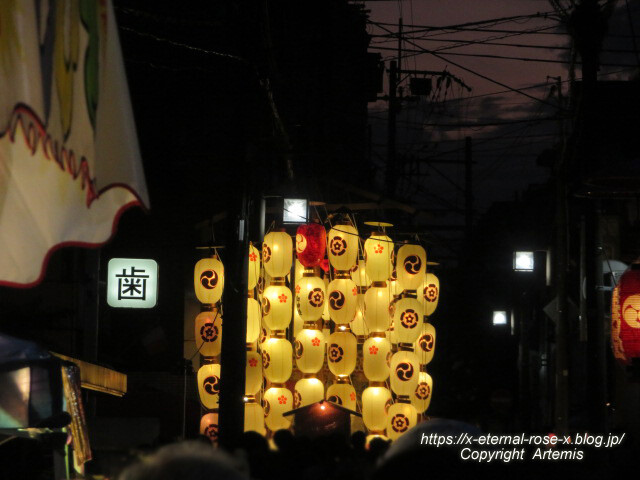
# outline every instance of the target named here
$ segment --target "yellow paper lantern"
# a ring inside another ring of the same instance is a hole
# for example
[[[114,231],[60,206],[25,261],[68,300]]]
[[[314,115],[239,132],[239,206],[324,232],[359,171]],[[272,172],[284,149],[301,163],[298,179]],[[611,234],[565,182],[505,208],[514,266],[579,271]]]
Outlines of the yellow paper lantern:
[[[351,374],[355,368],[357,353],[357,339],[352,333],[339,331],[330,335],[327,344],[327,361],[330,371],[336,376],[347,376]]]
[[[362,351],[363,355],[363,370],[366,377],[369,381],[385,381],[389,376],[389,367],[391,356],[391,343],[386,337],[370,337],[364,342]]]
[[[315,276],[311,273],[305,273],[298,283],[295,288],[296,294],[296,307],[303,321],[315,321],[321,318],[323,313],[326,294],[324,281],[319,277]]]
[[[390,293],[388,286],[371,286],[364,295],[365,311],[364,309],[365,316],[364,317],[367,327],[370,332],[385,332],[389,327],[391,319],[390,314],[390,303],[392,299]]]
[[[219,314],[219,310],[215,309],[212,311],[201,312],[195,319],[195,333],[196,347],[199,353],[206,357],[218,356],[221,352],[222,326],[222,318]]]
[[[253,431],[265,436],[266,435],[264,410],[261,405],[254,401],[245,402],[244,423],[244,432]]]
[[[253,343],[257,341],[260,335],[261,325],[261,314],[259,302],[253,298],[247,298],[247,320],[246,343]]]
[[[325,299],[323,307],[323,312],[321,318],[326,322],[327,322],[331,319],[329,309],[328,296],[327,292],[328,292],[329,281],[328,276],[323,277],[323,279],[325,287]]]
[[[394,393],[410,398],[418,384],[420,368],[420,363],[418,357],[414,352],[406,351],[398,351],[392,356],[389,369],[390,373],[390,386]]]
[[[272,387],[266,390],[263,399],[263,403],[266,426],[272,431],[276,431],[282,429],[288,429],[291,422],[291,416],[284,417],[283,414],[293,409],[293,395],[287,388],[281,387]]]
[[[295,282],[293,283],[297,284],[302,277],[304,272],[305,268],[296,257],[294,265],[294,276]]]
[[[250,395],[256,395],[259,391],[262,385],[263,380],[262,369],[262,356],[258,352],[252,351],[247,352],[245,388],[245,394]]]
[[[396,332],[393,321],[391,321],[389,328],[385,333],[386,338],[389,340],[392,345],[397,345],[398,341]]]
[[[433,378],[426,372],[421,371],[419,375],[419,381],[414,393],[411,397],[411,404],[415,407],[417,412],[422,414],[428,410],[431,401],[433,388]]]
[[[329,260],[331,264],[336,270],[343,271],[349,271],[356,264],[358,251],[359,242],[358,231],[352,224],[339,224],[330,229],[327,239],[327,251]]]
[[[362,307],[358,306],[353,320],[350,325],[351,331],[356,335],[360,337],[365,336],[369,333],[364,320],[364,316],[363,312],[364,308],[364,295],[359,294],[358,297],[362,297]],[[358,298],[358,302],[360,302],[360,298]]]
[[[440,283],[438,278],[433,273],[427,273],[427,274],[421,287],[421,295],[419,291],[419,299],[423,302],[424,310],[424,314],[428,316],[432,315],[435,311],[438,305],[440,290]]]
[[[384,282],[390,278],[393,270],[392,259],[392,254],[394,245],[390,238],[384,233],[378,232],[372,234],[365,242],[364,246],[365,254],[365,260],[366,272],[372,282]]]
[[[258,280],[260,276],[261,265],[260,258],[260,252],[257,248],[252,245],[249,245],[248,264],[248,289],[252,290],[256,287]]]
[[[296,358],[296,364],[299,370],[303,373],[317,373],[322,367],[324,362],[325,344],[325,338],[322,331],[315,329],[302,329],[296,337],[294,350]]]
[[[425,365],[431,362],[435,353],[436,339],[436,332],[434,326],[427,322],[423,322],[421,328],[420,334],[414,345],[414,350],[418,356],[421,365]]]
[[[287,340],[283,338],[268,338],[262,345],[262,356],[264,372],[265,377],[271,382],[276,383],[283,383],[287,381],[291,375],[293,366],[292,357],[293,351],[291,343]]]
[[[289,325],[291,321],[292,311],[292,294],[289,288],[284,285],[274,285],[272,284],[265,289],[262,301],[262,313],[265,324],[272,330],[285,330]]]
[[[266,272],[262,271],[258,278],[256,287],[257,287],[257,298],[261,303],[262,301],[265,289],[270,285],[271,285],[272,279]]]
[[[349,383],[334,383],[327,389],[326,396],[327,401],[340,405],[350,410],[357,411],[356,392],[354,386]]]
[[[224,287],[224,268],[222,263],[216,258],[205,258],[198,261],[194,269],[194,288],[198,301],[205,304],[213,304],[220,301]]]
[[[200,434],[209,438],[212,443],[217,444],[218,440],[219,430],[219,418],[218,413],[207,413],[201,417],[200,426],[199,430]]]
[[[388,411],[386,432],[389,439],[394,440],[398,438],[417,424],[417,413],[415,407],[410,403],[396,403],[391,405]]]
[[[293,243],[291,237],[285,232],[270,232],[264,238],[262,254],[262,260],[265,271],[272,277],[285,277],[291,270],[293,258]]]
[[[200,367],[197,374],[198,390],[201,403],[208,410],[218,409],[220,388],[220,364],[205,364]]]
[[[262,322],[262,326],[260,336],[258,340],[258,344],[262,346],[271,335],[271,330],[265,323],[263,318]]]
[[[304,322],[301,317],[296,307],[293,310],[293,336],[296,337],[303,328],[304,324]]]
[[[358,289],[354,281],[349,278],[336,278],[328,285],[328,308],[331,319],[337,324],[346,324],[350,322],[354,319],[356,311],[358,307]]]
[[[296,382],[293,398],[294,400],[293,408],[299,408],[320,401],[324,399],[324,385],[318,378],[302,378]]]
[[[404,297],[395,303],[394,314],[394,325],[397,342],[402,343],[414,343],[419,336],[422,328],[423,310],[421,303],[416,298]]]
[[[427,259],[425,250],[422,246],[407,244],[399,247],[396,264],[397,279],[402,290],[418,290],[422,284],[425,276]]]
[[[357,264],[352,268],[350,273],[352,279],[358,287],[365,288],[369,287],[371,283],[370,279],[366,272],[366,268],[365,264],[364,259],[358,259]]]
[[[391,392],[385,387],[379,386],[373,386],[365,389],[362,394],[362,416],[365,426],[371,431],[376,431],[380,432],[384,431],[387,425],[387,414],[392,402]]]

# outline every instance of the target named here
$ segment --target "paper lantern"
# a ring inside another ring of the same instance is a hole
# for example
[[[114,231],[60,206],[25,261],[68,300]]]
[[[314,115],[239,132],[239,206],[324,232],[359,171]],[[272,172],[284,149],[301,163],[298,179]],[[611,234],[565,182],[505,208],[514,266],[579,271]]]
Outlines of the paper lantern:
[[[263,404],[266,426],[272,431],[276,431],[282,429],[288,429],[291,422],[291,416],[284,417],[283,414],[293,409],[293,395],[287,388],[281,387],[271,387],[265,391],[263,398]]]
[[[270,232],[264,238],[262,253],[262,260],[265,271],[272,277],[285,277],[291,270],[293,258],[293,244],[290,236],[285,232]]]
[[[357,411],[356,392],[354,386],[349,383],[334,383],[327,389],[326,396],[326,400],[342,406],[353,411]]]
[[[392,276],[387,282],[392,299],[399,299],[403,291],[397,279],[394,279]]]
[[[253,343],[257,341],[260,335],[261,325],[261,314],[259,302],[253,298],[247,298],[247,320],[246,343]]]
[[[370,279],[366,272],[366,268],[365,264],[364,259],[358,259],[357,264],[353,266],[350,272],[351,278],[355,282],[356,286],[363,288],[367,288],[371,283]]]
[[[434,326],[427,322],[423,322],[421,328],[420,334],[414,345],[414,350],[418,357],[421,365],[425,365],[431,362],[435,353],[436,337],[436,332]]]
[[[396,266],[397,279],[402,290],[418,290],[422,284],[425,276],[427,259],[425,250],[422,246],[406,244],[400,247],[397,257]]]
[[[245,388],[245,394],[250,395],[256,395],[259,391],[262,385],[263,380],[262,369],[262,355],[254,351],[247,352]]]
[[[321,317],[325,322],[329,322],[331,318],[330,316],[327,292],[328,292],[329,281],[328,276],[323,277],[323,279],[325,287],[325,300],[323,308],[323,312]]]
[[[318,266],[325,256],[326,246],[326,232],[323,225],[316,223],[305,224],[298,226],[296,236],[296,249],[297,257],[301,264],[308,268]]]
[[[296,382],[293,398],[294,400],[294,404],[293,408],[299,408],[320,401],[324,399],[324,385],[318,378],[302,378]]]
[[[216,258],[205,258],[198,261],[194,269],[194,288],[198,301],[204,304],[214,304],[220,300],[224,289],[224,268],[222,263]]]
[[[266,435],[265,422],[265,416],[264,411],[261,405],[254,401],[245,402],[244,421],[244,432],[253,431],[265,436]]]
[[[292,294],[289,288],[284,285],[276,285],[272,284],[266,288],[262,300],[262,313],[265,324],[272,330],[285,330],[289,325],[291,321],[292,311]]]
[[[432,315],[435,311],[438,305],[440,290],[440,283],[438,278],[433,273],[427,273],[423,284],[420,290],[421,290],[422,294],[420,299],[420,291],[419,294],[419,299],[423,302],[424,314],[428,316]]]
[[[200,400],[204,408],[211,410],[218,408],[220,388],[220,364],[205,364],[200,367],[197,373],[198,388]]]
[[[372,282],[384,282],[390,278],[393,270],[392,255],[394,245],[390,238],[384,233],[379,232],[373,234],[366,240],[364,245],[365,255],[365,262],[366,272]]]
[[[386,338],[389,340],[392,345],[397,345],[398,341],[396,332],[393,321],[391,321],[389,328],[385,333]]]
[[[260,263],[260,253],[258,249],[252,245],[249,245],[248,264],[248,289],[252,290],[256,287],[258,280],[260,276],[261,267]]]
[[[416,298],[406,297],[396,302],[394,310],[394,328],[398,343],[414,343],[418,338],[422,329],[423,309],[421,304]]]
[[[271,382],[276,383],[283,383],[287,381],[291,375],[293,366],[293,362],[292,358],[293,350],[290,342],[283,338],[268,338],[262,345],[262,356],[264,372],[265,377]]]
[[[355,368],[357,353],[357,338],[350,332],[342,332],[338,331],[330,335],[327,344],[327,361],[330,371],[336,376],[347,376],[351,374]]]
[[[325,343],[325,338],[322,331],[315,329],[302,329],[296,337],[294,349],[296,360],[296,364],[299,370],[303,373],[316,373],[321,369],[324,363]]]
[[[391,343],[386,337],[370,337],[364,342],[362,350],[363,354],[363,370],[366,377],[369,381],[385,381],[389,376],[389,364],[391,356]]]
[[[262,272],[258,278],[256,288],[257,294],[257,299],[262,302],[264,292],[267,287],[271,285],[272,280],[271,276],[264,271],[260,271]]]
[[[364,308],[364,295],[359,294],[358,297],[362,297],[362,307],[358,307],[356,311],[355,316],[353,320],[350,325],[351,331],[359,337],[365,336],[369,333],[364,320],[364,316],[363,312]],[[358,303],[360,300],[358,298]]]
[[[394,393],[409,398],[414,392],[419,380],[420,364],[418,356],[414,352],[406,351],[398,351],[392,356],[389,369],[390,373],[390,386]]]
[[[219,418],[218,413],[207,413],[201,417],[200,426],[199,430],[200,434],[209,438],[212,443],[217,444],[218,440],[219,432]]]
[[[353,225],[349,224],[338,224],[329,231],[328,238],[328,257],[331,264],[336,270],[343,271],[349,271],[356,264],[359,244],[358,230]]]
[[[221,352],[222,326],[222,318],[216,308],[212,311],[205,311],[198,314],[195,320],[195,333],[196,347],[198,351],[202,356],[209,357],[218,356]]]
[[[262,318],[262,326],[259,339],[258,340],[258,344],[262,345],[271,336],[271,330],[266,324]]]
[[[624,356],[623,364],[631,363],[632,359],[640,357],[640,264],[634,262],[630,268],[626,270],[620,278],[618,285],[619,289],[619,297],[618,301],[620,306],[619,336],[621,345],[621,350]]]
[[[297,308],[293,308],[293,336],[296,337],[303,328],[304,326],[304,322],[301,317],[299,313]]]
[[[332,320],[337,324],[347,324],[353,320],[358,306],[358,289],[354,281],[349,278],[335,278],[329,285],[327,298],[329,313]]]
[[[298,283],[295,288],[296,294],[296,307],[303,321],[315,321],[321,318],[323,313],[326,294],[324,281],[319,277],[315,276],[311,273],[305,273]]]
[[[417,413],[415,407],[410,403],[395,403],[389,407],[387,418],[387,425],[386,432],[389,439],[394,440],[398,438],[417,424]]]
[[[421,414],[427,411],[431,401],[433,386],[433,378],[426,372],[421,371],[419,375],[419,383],[410,399],[417,412]]]
[[[373,386],[365,389],[362,394],[362,416],[365,426],[371,431],[383,432],[387,425],[387,414],[392,402],[391,392],[385,387],[379,386]]]
[[[385,332],[389,327],[391,319],[389,310],[391,298],[390,292],[388,286],[371,286],[364,295],[365,313],[364,317],[367,327],[370,332]]]

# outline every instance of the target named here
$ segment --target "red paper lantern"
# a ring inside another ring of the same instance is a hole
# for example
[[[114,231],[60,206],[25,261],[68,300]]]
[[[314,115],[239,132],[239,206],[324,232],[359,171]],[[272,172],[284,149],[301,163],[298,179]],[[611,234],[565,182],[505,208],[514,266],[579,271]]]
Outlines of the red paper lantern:
[[[313,223],[301,225],[297,228],[296,241],[296,250],[298,259],[304,267],[311,268],[320,265],[325,256],[326,246],[326,232],[324,228],[321,224]]]
[[[615,335],[620,339],[617,346],[620,350],[614,352],[619,360],[624,364],[629,364],[635,358],[640,358],[640,263],[634,263],[621,277],[617,288],[618,290],[617,301],[612,302],[612,341],[615,343],[617,339],[613,338]]]

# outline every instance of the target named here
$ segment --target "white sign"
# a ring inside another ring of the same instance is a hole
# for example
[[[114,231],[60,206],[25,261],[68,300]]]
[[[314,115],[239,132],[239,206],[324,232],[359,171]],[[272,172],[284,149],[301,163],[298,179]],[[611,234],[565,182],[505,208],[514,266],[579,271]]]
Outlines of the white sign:
[[[153,308],[157,302],[158,267],[156,261],[149,259],[138,259],[114,258],[108,262],[107,292],[107,302],[111,307],[136,308]]]

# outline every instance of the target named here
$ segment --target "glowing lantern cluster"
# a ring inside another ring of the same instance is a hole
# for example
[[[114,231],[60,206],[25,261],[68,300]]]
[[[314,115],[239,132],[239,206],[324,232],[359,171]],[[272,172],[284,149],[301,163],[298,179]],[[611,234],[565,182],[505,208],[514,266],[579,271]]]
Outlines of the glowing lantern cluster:
[[[640,263],[634,263],[622,275],[613,293],[612,303],[611,338],[614,355],[622,365],[628,365],[636,358],[640,358]]]

